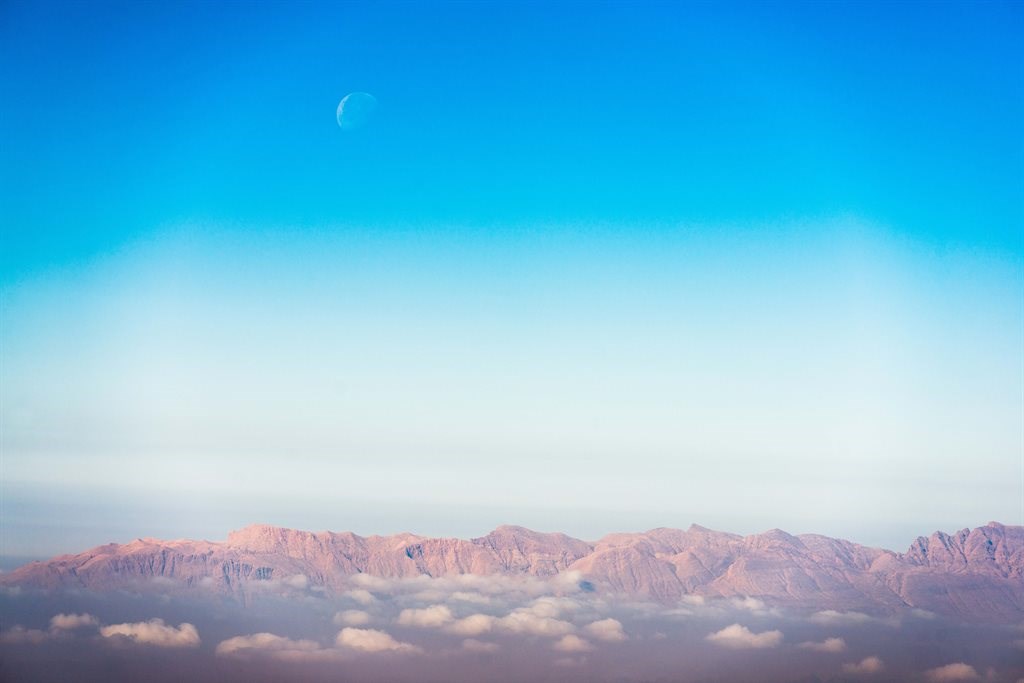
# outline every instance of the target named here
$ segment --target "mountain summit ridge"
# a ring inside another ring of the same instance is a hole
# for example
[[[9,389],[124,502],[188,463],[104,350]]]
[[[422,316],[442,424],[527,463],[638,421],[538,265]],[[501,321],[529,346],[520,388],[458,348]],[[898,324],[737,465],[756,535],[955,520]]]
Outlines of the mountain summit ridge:
[[[55,589],[114,590],[158,578],[165,585],[243,594],[257,583],[301,576],[303,584],[344,591],[352,575],[365,574],[391,579],[476,575],[528,576],[543,579],[564,575],[584,581],[595,590],[673,603],[688,595],[712,598],[757,598],[767,605],[812,610],[853,610],[882,615],[910,607],[975,621],[1019,621],[1024,615],[1024,527],[990,522],[986,526],[917,538],[904,554],[816,534],[792,535],[779,529],[743,536],[692,525],[686,530],[663,527],[635,533],[613,533],[591,542],[556,532],[542,532],[505,524],[482,536],[469,539],[422,536],[410,533],[366,537],[349,532],[312,532],[256,523],[229,533],[225,541],[137,539],[127,544],[104,544],[82,553],[32,563],[0,576],[0,585]]]

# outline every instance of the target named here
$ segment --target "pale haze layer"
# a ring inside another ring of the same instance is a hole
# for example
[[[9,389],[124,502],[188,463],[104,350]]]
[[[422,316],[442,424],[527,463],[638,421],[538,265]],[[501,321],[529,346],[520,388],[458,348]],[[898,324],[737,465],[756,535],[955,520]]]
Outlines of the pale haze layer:
[[[831,533],[902,550],[921,529],[954,528],[1020,516],[1021,281],[1016,260],[991,252],[931,248],[855,217],[771,225],[593,229],[552,226],[501,231],[465,228],[383,234],[344,226],[322,231],[256,231],[188,224],[78,266],[47,271],[4,290],[4,493],[7,554],[42,554],[143,535],[222,537],[231,526],[256,520],[302,527],[471,535],[510,519],[592,538],[609,531],[695,522],[743,532],[772,528]]]

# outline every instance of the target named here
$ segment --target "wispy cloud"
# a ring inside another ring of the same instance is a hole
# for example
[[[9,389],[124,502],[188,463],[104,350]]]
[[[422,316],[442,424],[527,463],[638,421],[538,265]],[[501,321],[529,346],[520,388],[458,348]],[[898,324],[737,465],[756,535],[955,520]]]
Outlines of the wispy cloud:
[[[862,624],[875,620],[872,616],[861,612],[853,611],[822,610],[815,613],[809,617],[809,620],[815,623],[826,625],[849,624]]]
[[[215,653],[219,656],[248,656],[256,654],[270,654],[274,656],[281,656],[297,652],[307,653],[320,650],[321,646],[317,642],[309,640],[295,640],[265,632],[234,637],[219,643],[215,649]]]
[[[373,618],[369,612],[361,610],[351,609],[336,612],[333,618],[333,623],[340,626],[362,626],[370,623]]]
[[[99,622],[95,616],[86,613],[80,614],[65,614],[61,613],[52,617],[50,621],[50,628],[57,630],[73,630],[83,628],[98,626]]]
[[[802,642],[798,644],[798,648],[821,652],[834,653],[840,653],[846,651],[847,645],[843,638],[832,637],[820,642],[808,641]]]

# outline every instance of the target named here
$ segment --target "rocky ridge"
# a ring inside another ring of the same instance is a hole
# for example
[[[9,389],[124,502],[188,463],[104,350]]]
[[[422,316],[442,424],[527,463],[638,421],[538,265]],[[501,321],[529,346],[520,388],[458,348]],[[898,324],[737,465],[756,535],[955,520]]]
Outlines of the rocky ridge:
[[[817,535],[791,535],[778,529],[745,537],[695,526],[685,530],[661,528],[639,533],[615,533],[591,543],[557,533],[544,533],[506,525],[475,539],[431,538],[408,534],[363,537],[352,533],[310,532],[256,524],[230,533],[224,542],[142,539],[125,544],[107,544],[82,553],[31,563],[0,577],[0,585],[55,589],[114,590],[156,579],[164,584],[242,594],[256,582],[302,577],[307,584],[334,591],[349,587],[351,575],[364,574],[388,578],[435,577],[463,574],[550,577],[573,571],[597,591],[620,593],[672,603],[689,594],[707,597],[756,597],[769,605],[810,610],[854,610],[883,615],[912,607],[975,621],[1024,621],[1024,527],[991,523],[982,527],[918,538],[904,554]]]

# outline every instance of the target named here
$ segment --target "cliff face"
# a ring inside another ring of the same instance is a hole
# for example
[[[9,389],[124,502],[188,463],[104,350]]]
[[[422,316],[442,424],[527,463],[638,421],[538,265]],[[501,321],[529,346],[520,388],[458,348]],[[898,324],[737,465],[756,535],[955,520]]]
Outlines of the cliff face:
[[[1018,621],[1024,618],[1024,527],[1007,527],[994,522],[980,528],[918,539],[906,553],[900,554],[817,535],[792,536],[780,530],[744,537],[693,526],[687,530],[667,529],[609,535],[592,544],[558,533],[542,533],[507,525],[477,539],[429,538],[408,534],[363,537],[350,533],[310,532],[258,525],[230,533],[225,542],[141,539],[125,545],[109,544],[81,553],[30,564],[0,577],[0,584],[52,589],[73,587],[107,591],[157,580],[164,585],[243,593],[257,582],[291,579],[332,590],[347,587],[350,575],[365,574],[389,578],[469,574],[550,577],[572,570],[599,591],[620,593],[672,603],[687,595],[714,597],[757,597],[768,605],[813,610],[856,610],[884,615],[911,606],[973,621]]]

